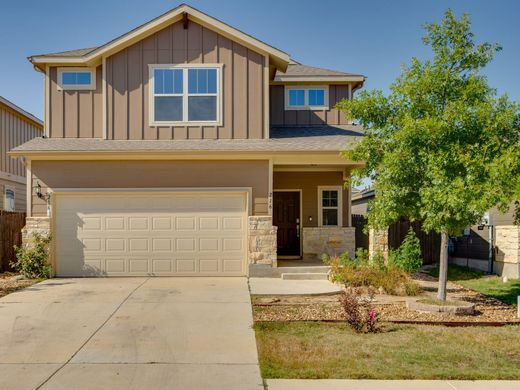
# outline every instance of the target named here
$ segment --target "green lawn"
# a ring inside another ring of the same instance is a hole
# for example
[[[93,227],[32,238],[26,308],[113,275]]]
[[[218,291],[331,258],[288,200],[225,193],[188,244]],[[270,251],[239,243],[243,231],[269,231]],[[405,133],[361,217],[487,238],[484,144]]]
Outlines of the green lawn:
[[[416,379],[520,379],[520,326],[511,326],[498,328],[480,327],[457,328],[417,325],[386,325],[386,332],[371,334],[357,334],[344,324],[318,323],[273,323],[255,323],[256,335],[262,374],[264,378],[305,378],[309,379],[328,378]]]
[[[484,274],[465,267],[450,264],[448,268],[448,280],[452,281],[465,287],[495,298],[508,304],[516,306],[517,304],[517,298],[520,294],[520,279],[510,280],[506,283],[503,283],[502,278],[495,276],[487,276]],[[427,271],[429,274],[435,277],[438,277],[438,267]]]

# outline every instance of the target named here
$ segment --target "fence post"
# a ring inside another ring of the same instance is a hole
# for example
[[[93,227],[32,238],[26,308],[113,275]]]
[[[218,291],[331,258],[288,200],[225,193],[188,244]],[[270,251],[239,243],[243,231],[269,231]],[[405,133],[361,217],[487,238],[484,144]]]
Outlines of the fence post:
[[[376,230],[371,228],[369,231],[369,258],[373,258],[374,255],[379,254],[383,255],[385,262],[388,260],[389,250],[388,229],[384,230]]]

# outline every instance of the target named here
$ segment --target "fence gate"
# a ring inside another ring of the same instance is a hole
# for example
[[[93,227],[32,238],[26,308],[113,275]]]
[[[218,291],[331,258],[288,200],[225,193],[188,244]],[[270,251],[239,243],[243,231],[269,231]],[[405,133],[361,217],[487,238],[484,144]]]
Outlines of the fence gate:
[[[0,272],[3,272],[11,270],[9,263],[15,260],[15,253],[14,246],[20,246],[22,242],[22,236],[21,231],[25,224],[26,213],[7,212],[0,210]]]
[[[368,244],[369,240],[368,235],[364,233],[364,229],[367,223],[367,218],[363,215],[356,214],[352,214],[352,227],[355,227],[355,248],[363,248],[368,250]]]

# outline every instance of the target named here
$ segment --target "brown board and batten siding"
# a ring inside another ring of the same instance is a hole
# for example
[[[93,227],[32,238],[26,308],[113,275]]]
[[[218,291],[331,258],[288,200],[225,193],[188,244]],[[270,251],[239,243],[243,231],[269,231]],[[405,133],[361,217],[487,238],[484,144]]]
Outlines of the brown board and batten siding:
[[[236,187],[252,189],[252,211],[254,215],[268,215],[269,165],[268,160],[252,160],[232,161],[228,160],[214,161],[160,161],[154,160],[134,161],[47,161],[33,160],[31,166],[34,186],[40,183],[43,193],[47,193],[48,189],[71,188],[83,189],[88,188],[138,188],[152,190],[162,188],[201,188]],[[32,202],[32,216],[47,216],[47,202],[33,195]]]
[[[107,97],[107,138],[119,140],[187,139],[246,138],[259,139],[264,138],[263,107],[264,59],[262,55],[247,48],[190,20],[187,30],[183,28],[182,22],[178,22],[107,58],[106,63]],[[149,126],[149,64],[181,64],[184,63],[223,63],[222,110],[222,126],[163,126],[153,127]]]
[[[347,99],[349,95],[348,85],[329,85],[329,110],[285,110],[285,99],[284,95],[285,91],[284,85],[270,85],[270,124],[273,126],[301,126],[324,125],[344,125],[348,123],[344,115],[338,110],[333,108],[335,104],[343,99]]]
[[[25,168],[20,159],[13,159],[6,153],[15,147],[24,143],[31,139],[42,135],[42,125],[39,124],[29,119],[7,106],[0,103],[0,172],[21,177],[26,177]]]
[[[58,75],[57,68],[53,67],[49,69],[49,75],[50,97],[49,95],[50,107],[48,120],[49,138],[102,138],[103,127],[102,122],[102,66],[96,68],[96,90],[60,90],[58,87]]]

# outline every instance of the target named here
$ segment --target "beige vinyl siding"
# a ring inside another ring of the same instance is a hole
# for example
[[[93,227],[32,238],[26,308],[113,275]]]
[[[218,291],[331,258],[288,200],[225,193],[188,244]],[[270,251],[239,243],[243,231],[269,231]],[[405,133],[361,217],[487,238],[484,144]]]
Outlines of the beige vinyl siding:
[[[342,125],[349,123],[340,111],[333,108],[335,104],[343,99],[347,99],[349,95],[348,85],[334,85],[329,85],[329,110],[285,110],[284,89],[284,85],[270,85],[270,122],[271,126],[298,126],[321,125]]]
[[[344,186],[343,172],[338,171],[322,172],[274,172],[273,174],[273,190],[291,189],[290,190],[302,189],[302,223],[303,227],[318,227],[318,186]],[[342,198],[343,202],[342,209],[342,218],[343,226],[350,226],[350,202],[348,189],[343,189]],[[312,217],[312,221],[309,221],[309,217]]]
[[[43,194],[50,188],[197,188],[224,187],[252,187],[252,210],[254,215],[264,215],[268,214],[267,203],[269,187],[269,162],[265,160],[227,161],[100,161],[43,161],[33,160],[31,166],[33,177],[33,185],[41,184]],[[47,214],[46,201],[33,196],[32,209],[32,216],[43,216]]]
[[[24,143],[33,138],[42,136],[42,126],[34,121],[28,119],[19,113],[0,103],[0,172],[22,177],[25,177],[25,168],[20,159],[14,159],[8,156],[7,152],[15,147]]]
[[[190,21],[187,31],[183,27],[182,22],[178,22],[111,56],[106,59],[107,97],[107,139],[169,139],[264,138],[263,100],[264,66],[265,57],[198,24]],[[165,126],[149,127],[149,64],[171,64],[174,63],[223,63],[222,126]]]
[[[96,90],[60,90],[58,87],[58,74],[56,66],[49,68],[49,85],[50,91],[46,91],[49,95],[50,108],[48,121],[49,137],[56,138],[102,138],[102,69],[100,65],[96,69]]]
[[[15,193],[15,210],[13,211],[20,212],[26,212],[26,185],[18,182],[8,180],[0,179],[0,210],[4,210],[4,200],[5,188],[8,187],[13,189]]]

